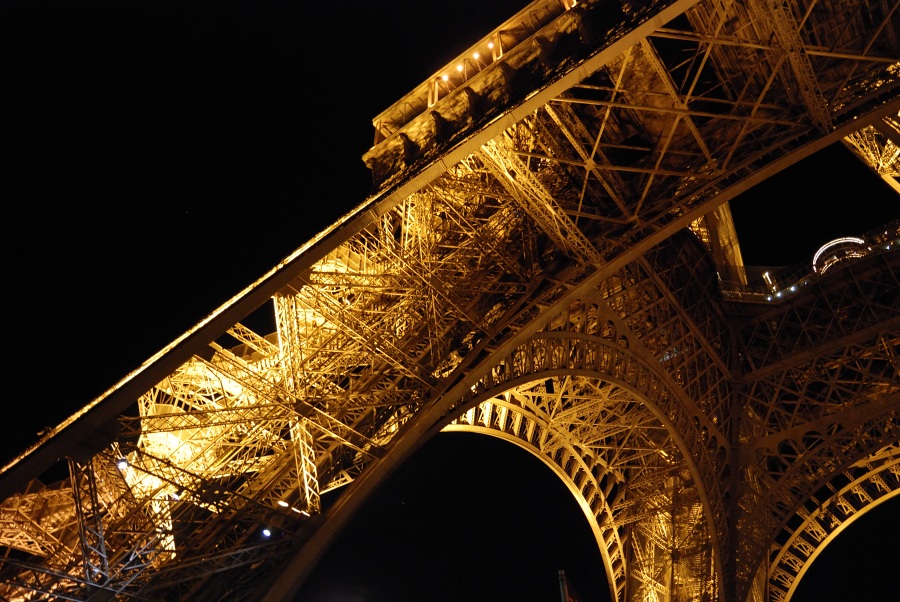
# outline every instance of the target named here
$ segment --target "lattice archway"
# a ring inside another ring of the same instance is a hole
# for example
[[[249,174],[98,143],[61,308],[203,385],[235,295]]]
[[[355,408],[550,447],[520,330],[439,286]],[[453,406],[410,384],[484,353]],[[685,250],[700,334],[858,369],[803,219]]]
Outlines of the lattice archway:
[[[611,364],[609,373],[585,370],[582,365],[532,371],[507,382],[507,386],[488,391],[471,400],[466,411],[446,426],[445,430],[474,432],[496,436],[519,445],[550,466],[568,487],[584,511],[597,540],[614,600],[712,600],[719,594],[720,558],[708,504],[695,459],[655,398],[635,386],[639,381],[645,387],[652,379],[637,377],[648,370],[620,370],[626,366],[637,367],[626,351],[596,339],[566,337],[570,357],[592,357],[602,347]],[[558,350],[559,339],[547,338],[530,341],[530,349],[549,343]],[[664,386],[649,387],[663,399],[669,396]]]
[[[836,537],[869,511],[900,494],[900,441],[895,441],[835,472],[825,484],[809,495],[778,535],[770,548],[768,559],[757,571],[747,597],[747,602],[787,602],[792,599],[803,576],[817,558]],[[896,416],[892,413],[883,419],[883,424],[895,424]]]
[[[769,577],[769,600],[786,601],[791,599],[801,579],[819,554],[843,531],[859,518],[880,504],[900,494],[900,445],[894,444],[853,465],[833,479],[818,495],[813,495],[796,516],[803,521],[793,532],[776,556]],[[827,498],[820,504],[814,503],[818,496]]]

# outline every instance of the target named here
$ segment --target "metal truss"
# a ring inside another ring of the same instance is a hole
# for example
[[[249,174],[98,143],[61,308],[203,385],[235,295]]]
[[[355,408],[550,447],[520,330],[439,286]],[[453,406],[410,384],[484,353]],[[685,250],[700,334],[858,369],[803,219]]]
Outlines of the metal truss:
[[[716,592],[712,556],[702,508],[685,460],[666,428],[637,394],[622,387],[585,376],[552,377],[520,385],[472,408],[445,428],[491,434],[514,442],[551,463],[595,521],[594,528],[610,580],[613,599],[635,598],[640,599],[714,599]]]
[[[900,398],[900,364],[897,353],[900,339],[900,288],[897,253],[875,255],[854,263],[853,270],[844,270],[839,278],[823,278],[804,287],[802,294],[788,302],[762,310],[740,334],[745,373],[739,392],[744,413],[738,435],[746,452],[740,467],[745,487],[737,525],[743,536],[737,553],[748,557],[738,565],[752,572],[808,500],[823,488],[833,487],[844,470],[881,452],[881,448],[898,440],[897,405]],[[750,580],[750,572],[738,575],[738,580]],[[773,582],[768,589],[780,587]]]
[[[506,390],[513,384],[540,374],[574,373],[591,375],[629,391],[625,395],[633,404],[636,400],[672,442],[662,452],[663,458],[690,458],[682,469],[690,478],[697,519],[703,517],[703,550],[718,550],[717,561],[728,557],[722,482],[727,484],[728,436],[722,429],[727,408],[716,408],[710,400],[727,399],[730,384],[720,355],[725,326],[702,290],[711,280],[712,265],[700,260],[701,247],[689,239],[676,237],[677,241],[660,248],[652,258],[661,262],[651,268],[647,258],[637,262],[599,284],[591,293],[552,320],[544,333],[537,333],[506,356],[496,356],[496,366],[472,388],[463,400],[474,400]],[[572,407],[558,416],[576,423],[545,427],[567,432],[577,449],[590,449],[588,442],[608,429],[603,414],[608,403],[605,393],[589,396],[566,393]],[[629,599],[644,587],[665,599],[714,599],[721,565],[680,580],[677,595],[661,584],[626,587],[626,580],[614,586],[614,599]],[[610,463],[595,452],[588,463],[600,477],[627,484],[633,481],[621,472],[604,475],[597,461],[609,469]],[[597,538],[607,550],[609,576],[617,574],[616,560],[622,556],[610,537],[604,534]],[[598,509],[599,501],[593,498],[603,487],[584,489],[581,476],[570,474],[584,500],[583,506]],[[631,522],[627,515],[601,516],[594,514],[600,529],[617,521]],[[677,291],[662,284],[676,272],[683,274]],[[554,460],[555,447],[542,440],[537,449]],[[631,499],[632,511],[642,514],[649,512]],[[643,453],[654,446],[640,445],[634,449]],[[650,474],[661,469],[656,465],[646,469]],[[525,441],[531,443],[534,433],[528,432]],[[651,562],[646,549],[642,562]],[[649,460],[658,460],[658,454],[651,453]],[[677,555],[692,556],[684,549]],[[623,436],[629,446],[631,435]],[[700,328],[695,319],[704,319]],[[646,491],[640,497],[651,499]]]
[[[801,577],[817,553],[823,549],[824,545],[862,514],[876,505],[900,493],[900,452],[897,445],[893,444],[850,466],[825,486],[813,494],[796,514],[792,525],[785,531],[786,541],[780,542],[774,560],[770,561],[768,588],[768,599],[780,601],[789,599]]]
[[[851,150],[880,176],[895,190],[900,194],[900,115],[893,115],[885,118],[844,138],[844,142]]]
[[[28,599],[27,590],[84,600],[102,590],[105,595],[155,599],[160,588],[189,595],[196,587],[215,592],[206,582],[213,573],[257,563],[285,545],[284,537],[262,541],[261,528],[284,528],[301,523],[320,508],[311,439],[303,418],[279,397],[278,361],[268,353],[276,348],[238,325],[230,332],[254,353],[242,359],[222,349],[207,360],[195,357],[138,399],[137,416],[122,416],[118,441],[86,461],[70,460],[72,477],[66,486],[47,495],[31,493],[6,499],[20,513],[25,506],[31,509],[30,523],[39,526],[44,538],[24,542],[4,540],[11,550],[29,553],[32,557],[5,563],[4,571],[10,572],[10,588],[3,595],[11,599]],[[45,515],[41,505],[60,497],[63,491],[74,503],[58,510],[65,520]]]
[[[896,1],[665,0],[630,2],[537,0],[375,119],[376,143],[365,156],[375,185],[372,197],[11,463],[0,472],[1,597],[15,600],[111,598],[216,600],[289,599],[333,536],[393,468],[442,427],[475,430],[512,440],[549,462],[578,498],[592,523],[616,600],[788,599],[807,565],[842,525],[897,491],[899,296],[897,251],[878,252],[807,278],[774,299],[741,289],[740,253],[726,202],[768,176],[844,137],[881,164],[890,163],[900,72]],[[71,459],[71,479],[47,487],[34,480],[60,456]],[[265,305],[274,315],[275,333],[256,333],[239,322]],[[339,502],[322,516],[319,495],[339,489]]]

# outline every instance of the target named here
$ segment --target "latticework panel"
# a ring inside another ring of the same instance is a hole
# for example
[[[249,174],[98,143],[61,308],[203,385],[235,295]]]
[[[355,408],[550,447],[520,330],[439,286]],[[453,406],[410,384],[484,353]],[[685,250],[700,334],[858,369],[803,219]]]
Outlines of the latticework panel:
[[[20,494],[8,497],[0,508],[2,515],[2,545],[7,548],[21,551],[40,556],[48,554],[61,543],[57,535],[65,529],[74,519],[73,507],[74,503],[71,489],[59,485],[49,488],[35,480]]]
[[[897,77],[895,27],[889,19],[895,8],[885,2],[866,3],[867,17],[862,19],[847,6],[837,9],[759,1],[747,3],[701,2],[636,44],[624,42],[625,33],[647,27],[646,19],[669,2],[650,2],[635,6],[585,1],[549,22],[540,10],[553,3],[534,3],[530,23],[548,23],[475,71],[448,75],[447,93],[439,102],[425,103],[418,90],[377,118],[381,133],[367,156],[377,183],[386,189],[448,148],[458,138],[527,93],[542,98],[519,113],[518,125],[498,147],[484,147],[491,163],[518,179],[526,167],[536,174],[520,187],[525,207],[554,238],[567,237],[563,246],[581,258],[593,254],[583,235],[606,254],[613,239],[621,242],[616,253],[697,207],[746,175],[849,119],[862,107],[894,97]],[[576,74],[565,70],[580,55],[589,67]],[[846,20],[841,28],[833,25],[839,17]],[[602,241],[591,233],[607,232]],[[682,10],[693,3],[677,3]]]
[[[796,514],[794,523],[784,531],[788,541],[780,542],[773,546],[768,589],[770,600],[782,601],[788,599],[795,589],[799,580],[823,546],[860,515],[877,504],[900,493],[900,452],[898,444],[886,447],[860,461],[853,464],[836,476],[825,486],[815,491]]]
[[[118,441],[85,462],[71,460],[72,478],[57,489],[38,491],[7,500],[21,513],[26,508],[54,504],[55,514],[29,517],[45,534],[42,539],[8,544],[28,555],[17,555],[5,563],[3,594],[7,599],[27,599],[30,591],[81,600],[96,591],[136,598],[158,599],[160,588],[187,596],[197,589],[214,590],[207,580],[215,572],[241,569],[284,551],[289,538],[264,536],[263,527],[293,530],[319,508],[318,488],[307,421],[293,408],[283,390],[277,347],[238,324],[231,333],[253,352],[243,358],[221,348],[208,359],[195,357],[138,399],[137,416],[122,416]],[[65,504],[54,502],[65,492]]]
[[[112,596],[139,587],[148,567],[158,567],[172,556],[172,526],[165,499],[154,497],[139,499],[134,496],[125,481],[117,455],[104,450],[85,463],[70,461],[71,478],[65,483],[70,502],[58,508],[58,514],[67,521],[57,525],[50,535],[56,544],[52,549],[32,552],[28,555],[11,555],[6,561],[3,572],[4,595],[10,599],[19,599],[31,592],[41,592],[66,599],[85,599],[94,594]]]
[[[549,323],[547,332],[538,334],[506,356],[495,356],[496,366],[472,388],[465,398],[473,401],[508,389],[523,381],[529,386],[536,374],[592,374],[629,391],[631,398],[636,396],[653,409],[654,421],[664,421],[681,458],[691,458],[685,465],[698,506],[695,510],[703,515],[706,544],[717,550],[724,548],[727,532],[722,483],[727,482],[727,449],[710,418],[697,409],[675,376],[669,373],[662,360],[663,351],[653,355],[644,347],[640,335],[631,332],[620,317],[598,294],[594,300],[575,304]],[[620,416],[618,424],[623,430],[606,434],[602,416],[591,413],[596,409],[602,413],[605,394],[595,393],[596,398],[573,395],[573,408],[558,415],[565,424],[566,435],[541,441],[538,447],[543,453],[552,452],[561,441],[580,441],[579,449],[587,449],[596,436],[604,436],[604,445],[631,451],[643,457],[648,447],[633,441],[626,417]],[[650,578],[661,566],[630,574],[644,576],[632,592],[647,589],[657,599],[705,599],[712,586],[711,575],[675,591]],[[645,306],[654,307],[665,291],[657,289],[654,293],[641,295]],[[579,490],[589,506],[596,507],[599,502],[591,499],[601,489]],[[682,478],[669,484],[678,489],[685,484]],[[643,561],[658,557],[643,550]],[[727,551],[718,551],[717,560],[728,557]],[[611,279],[613,288],[620,289],[618,277]],[[618,559],[618,551],[610,548],[609,555]],[[719,394],[719,390],[705,391],[704,396]],[[642,526],[634,536],[646,535]],[[649,490],[643,493],[648,500],[653,497]],[[611,541],[608,537],[600,539],[608,546]],[[533,433],[529,433],[525,441],[532,442]],[[609,291],[602,285],[597,291]],[[630,479],[620,475],[627,485]],[[687,593],[696,589],[696,597]],[[638,554],[639,547],[630,551]],[[645,544],[652,547],[650,539]]]
[[[886,322],[896,319],[900,289],[900,278],[896,253],[881,253],[868,259],[854,263],[852,270],[846,270],[842,278],[821,278],[809,283],[804,283],[804,294],[761,314],[754,319],[752,329],[747,329],[742,336],[742,368],[750,381],[759,381],[793,363],[800,357],[814,357],[825,347],[838,344],[849,337],[863,338]]]
[[[746,453],[746,462],[741,469],[745,485],[737,528],[743,533],[737,553],[745,558],[739,564],[738,580],[745,584],[778,534],[816,491],[832,482],[835,476],[900,437],[897,420],[900,366],[897,350],[900,345],[897,269],[897,253],[862,259],[852,267],[829,273],[818,286],[809,285],[791,301],[760,312],[742,332],[744,359],[754,367],[746,371],[740,392],[744,411],[739,436]]]
[[[706,518],[684,456],[674,442],[669,430],[642,400],[626,389],[591,377],[567,375],[547,378],[520,385],[470,409],[446,428],[492,434],[511,440],[554,465],[590,516],[604,560],[614,600],[637,599],[688,600],[713,600],[718,592]]]
[[[900,115],[896,114],[887,117],[846,137],[843,142],[856,153],[859,157],[896,190],[900,193]]]
[[[425,190],[415,194],[314,267],[309,274],[295,281],[276,298],[279,332],[293,395],[315,409],[311,421],[320,414],[336,424],[324,423],[317,441],[320,477],[326,489],[330,480],[352,474],[378,453],[409,416],[434,393],[437,383],[451,372],[516,299],[521,298],[537,268],[534,250],[525,246],[527,226],[502,193],[477,164],[463,163]],[[347,455],[347,448],[357,449],[358,453]],[[327,426],[336,434],[324,434]]]

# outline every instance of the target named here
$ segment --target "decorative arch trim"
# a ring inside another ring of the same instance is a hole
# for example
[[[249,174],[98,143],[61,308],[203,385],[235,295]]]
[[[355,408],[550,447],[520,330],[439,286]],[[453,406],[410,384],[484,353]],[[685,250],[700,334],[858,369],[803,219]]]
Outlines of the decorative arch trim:
[[[622,561],[622,543],[614,529],[601,527],[593,510],[571,477],[557,464],[535,447],[519,437],[504,431],[482,426],[455,423],[446,426],[443,430],[447,432],[462,432],[475,433],[495,437],[513,444],[529,453],[551,469],[572,494],[585,516],[597,543],[603,561],[612,600],[624,600],[624,590],[623,583],[618,583],[616,577],[620,573],[624,574],[624,565]],[[614,544],[618,552],[610,552],[608,545]],[[609,504],[604,504],[603,512],[610,513]],[[578,457],[574,450],[570,450],[573,456]],[[612,562],[615,557],[617,566]]]
[[[538,379],[563,375],[578,375],[608,382],[629,391],[645,402],[672,436],[696,485],[710,533],[716,576],[724,576],[727,531],[725,506],[712,456],[716,456],[721,464],[726,464],[727,450],[726,443],[707,439],[684,406],[678,392],[671,387],[663,369],[649,365],[634,352],[616,342],[580,333],[550,331],[538,333],[495,362],[490,370],[470,388],[470,392],[455,406],[457,415],[512,388]],[[448,417],[445,423],[450,423],[455,417]]]

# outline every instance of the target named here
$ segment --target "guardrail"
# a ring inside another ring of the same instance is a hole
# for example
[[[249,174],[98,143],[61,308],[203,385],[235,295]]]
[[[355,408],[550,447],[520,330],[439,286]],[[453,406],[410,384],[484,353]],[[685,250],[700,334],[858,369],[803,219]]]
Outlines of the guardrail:
[[[724,299],[735,302],[769,304],[782,302],[824,276],[824,270],[818,271],[814,264],[810,263],[770,269],[752,266],[731,266],[731,270],[719,269],[719,274],[740,273],[748,284],[731,281],[720,281],[720,290]],[[889,252],[900,248],[900,220],[895,220],[883,227],[869,232],[859,237],[860,242],[857,246],[858,253],[837,255],[831,265],[848,264],[875,255]],[[820,250],[825,249],[833,243],[828,242]]]

